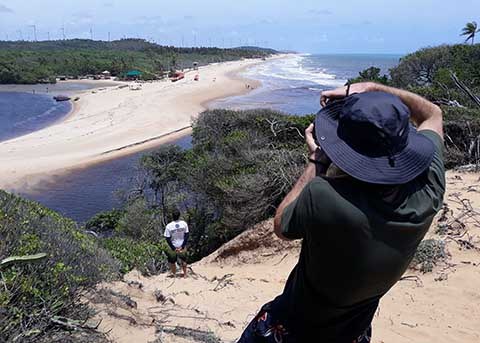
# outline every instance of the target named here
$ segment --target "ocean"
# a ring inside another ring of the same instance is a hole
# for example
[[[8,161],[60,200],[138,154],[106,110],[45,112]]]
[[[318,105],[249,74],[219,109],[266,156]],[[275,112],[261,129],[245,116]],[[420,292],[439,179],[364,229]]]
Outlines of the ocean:
[[[231,97],[213,102],[209,107],[214,108],[246,109],[259,108],[269,108],[296,115],[315,113],[319,110],[319,97],[322,90],[329,89],[344,85],[348,79],[358,76],[358,72],[375,65],[385,73],[399,62],[401,55],[369,55],[365,54],[345,55],[306,55],[292,55],[284,59],[274,59],[248,69],[242,74],[248,78],[261,80],[262,86],[245,95]],[[80,223],[85,222],[96,213],[120,207],[121,203],[117,194],[121,191],[129,188],[138,166],[138,161],[145,151],[116,159],[96,164],[87,168],[74,170],[67,174],[55,177],[52,181],[42,183],[27,193],[20,193],[25,197],[39,202]],[[191,137],[186,137],[174,143],[187,150],[191,145]],[[0,104],[1,112],[13,106]],[[4,126],[2,113],[0,125],[0,135]],[[10,126],[16,125],[15,121],[10,121]],[[26,109],[29,100],[24,99]],[[9,114],[4,117],[16,117]]]

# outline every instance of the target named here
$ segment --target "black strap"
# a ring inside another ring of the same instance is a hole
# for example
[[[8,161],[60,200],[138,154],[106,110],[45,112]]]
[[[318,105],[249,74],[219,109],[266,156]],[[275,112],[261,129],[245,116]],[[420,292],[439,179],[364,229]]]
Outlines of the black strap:
[[[313,163],[319,165],[320,165],[327,168],[328,166],[327,164],[321,161],[310,158],[308,160]]]
[[[346,96],[348,97],[350,92],[350,87],[351,85],[349,81],[347,84]]]

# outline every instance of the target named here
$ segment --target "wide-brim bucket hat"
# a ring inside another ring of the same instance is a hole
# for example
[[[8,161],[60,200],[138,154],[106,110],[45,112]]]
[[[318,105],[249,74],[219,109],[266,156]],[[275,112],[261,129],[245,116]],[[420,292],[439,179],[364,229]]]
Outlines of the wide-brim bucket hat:
[[[414,179],[425,171],[431,164],[435,148],[433,142],[425,136],[417,132],[416,128],[410,123],[410,111],[400,98],[392,94],[381,92],[369,92],[350,95],[342,99],[329,102],[317,115],[315,121],[315,131],[317,143],[325,152],[335,165],[354,178],[368,183],[388,185],[403,184]]]

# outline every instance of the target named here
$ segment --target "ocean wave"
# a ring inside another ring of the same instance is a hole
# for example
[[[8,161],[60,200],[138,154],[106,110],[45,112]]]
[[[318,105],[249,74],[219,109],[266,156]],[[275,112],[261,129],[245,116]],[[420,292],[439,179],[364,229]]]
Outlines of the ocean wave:
[[[346,80],[337,79],[335,74],[328,73],[325,69],[317,68],[311,68],[305,67],[303,62],[309,55],[292,55],[282,59],[275,60],[271,62],[260,65],[255,68],[250,70],[248,74],[253,77],[258,76],[283,80],[300,81],[309,82],[330,87],[337,87],[345,84]]]

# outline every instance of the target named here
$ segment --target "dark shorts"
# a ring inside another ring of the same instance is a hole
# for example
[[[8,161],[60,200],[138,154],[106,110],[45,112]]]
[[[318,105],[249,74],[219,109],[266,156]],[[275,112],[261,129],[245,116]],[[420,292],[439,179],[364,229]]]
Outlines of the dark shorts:
[[[186,254],[185,252],[179,253],[169,248],[164,252],[166,253],[168,262],[172,264],[177,262],[177,260],[179,260],[183,262],[186,262]]]
[[[271,313],[266,304],[259,313],[250,323],[244,331],[241,337],[237,343],[304,343],[295,333],[289,330],[287,326],[275,317],[275,315]],[[372,329],[370,325],[361,336],[351,342],[352,343],[367,343],[371,342]],[[315,342],[320,342],[324,341],[321,336],[315,338]]]

